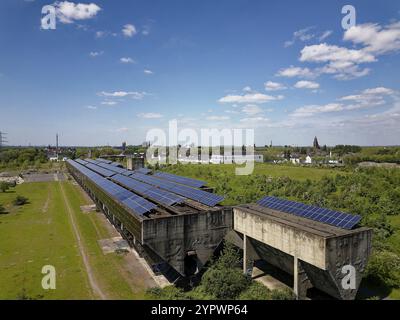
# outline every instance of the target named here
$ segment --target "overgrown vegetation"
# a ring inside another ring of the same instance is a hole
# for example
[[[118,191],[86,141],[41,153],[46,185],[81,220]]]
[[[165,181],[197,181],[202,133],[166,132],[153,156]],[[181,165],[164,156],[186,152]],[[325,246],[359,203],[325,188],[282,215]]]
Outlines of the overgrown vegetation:
[[[194,299],[223,300],[231,300],[235,299],[246,300],[286,300],[293,299],[293,293],[289,290],[270,290],[261,284],[244,275],[240,267],[240,255],[238,249],[230,243],[226,242],[221,256],[213,261],[211,265],[203,275],[200,284],[192,290],[185,292],[181,289],[174,286],[168,286],[162,289],[158,288],[152,288],[147,292],[150,298],[163,300]]]

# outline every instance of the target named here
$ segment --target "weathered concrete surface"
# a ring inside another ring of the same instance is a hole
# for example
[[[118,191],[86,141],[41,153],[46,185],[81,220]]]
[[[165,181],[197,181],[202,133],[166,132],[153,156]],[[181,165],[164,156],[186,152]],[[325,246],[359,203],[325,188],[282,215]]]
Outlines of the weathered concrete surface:
[[[142,244],[149,247],[178,272],[182,275],[187,275],[188,270],[185,269],[185,258],[187,258],[189,252],[196,260],[198,270],[205,264],[226,235],[228,231],[232,229],[232,212],[230,208],[221,208],[220,210],[173,216],[144,220],[142,230]]]
[[[235,230],[249,236],[250,237],[293,256],[297,256],[298,258],[322,269],[326,269],[326,254],[325,241],[323,237],[294,227],[277,221],[266,215],[260,215],[234,208],[234,226]]]
[[[257,211],[257,205],[248,207],[234,207],[234,230],[244,235],[257,253],[254,257],[258,256],[262,259],[288,273],[294,275],[297,268],[297,273],[295,277],[295,290],[300,296],[304,296],[311,285],[332,296],[339,299],[354,299],[360,284],[371,250],[372,230],[365,228],[358,228],[354,230],[346,230],[325,225],[325,224],[312,222],[312,226],[306,219],[292,219],[291,215],[277,214],[261,208]],[[347,265],[355,267],[355,289],[347,289],[342,286],[342,280],[347,274],[342,268]],[[234,242],[238,242],[238,236],[228,235]],[[298,263],[296,267],[294,257],[297,257]],[[245,259],[251,259],[248,255]]]

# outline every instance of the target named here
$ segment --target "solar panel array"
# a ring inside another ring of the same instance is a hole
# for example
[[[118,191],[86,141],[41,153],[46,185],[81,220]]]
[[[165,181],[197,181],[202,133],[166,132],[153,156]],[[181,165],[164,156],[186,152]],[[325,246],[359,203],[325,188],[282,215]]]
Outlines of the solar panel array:
[[[85,165],[88,163],[88,162],[84,160],[80,159],[76,159],[74,160],[80,164]]]
[[[116,174],[114,171],[111,171],[96,165],[91,163],[87,163],[85,166],[90,169],[101,175],[105,177],[109,177]]]
[[[156,208],[157,206],[143,198],[139,196],[109,180],[105,178],[93,171],[88,168],[92,167],[90,166],[97,167],[92,164],[87,164],[86,167],[72,160],[68,160],[68,163],[78,170],[80,172],[91,180],[100,188],[105,191],[112,196],[120,201],[136,213],[142,215]]]
[[[207,192],[189,187],[184,185],[177,184],[177,183],[161,179],[151,176],[138,173],[133,173],[130,177],[135,179],[158,187],[165,190],[178,194],[182,196],[196,201],[209,206],[214,206],[223,200],[224,198],[218,195]]]
[[[140,169],[136,169],[135,171],[143,174],[147,174],[151,172],[151,170],[146,168],[138,168]]]
[[[296,202],[269,196],[268,196],[256,202],[261,206],[280,211],[327,224],[335,226],[341,228],[350,230],[356,225],[358,224],[362,217],[358,215],[353,215],[341,212],[335,211],[329,209],[312,206],[301,203]]]
[[[122,164],[118,162],[111,162],[110,164],[114,166],[118,167],[122,166]]]
[[[175,194],[160,189],[148,184],[139,181],[123,175],[116,175],[112,177],[112,180],[117,182],[126,187],[136,192],[146,196],[155,201],[159,202],[168,206],[170,206],[174,204],[181,203],[185,200],[184,198]]]
[[[199,188],[205,185],[206,185],[206,183],[202,181],[194,179],[184,177],[168,173],[161,172],[157,172],[153,175],[170,181],[171,181],[196,188]]]
[[[112,163],[112,161],[100,158],[95,159],[99,162],[107,163],[108,164]]]
[[[122,168],[111,165],[113,164],[108,164],[100,162],[96,165],[111,171],[112,171],[116,173],[120,173],[121,174],[129,170]]]

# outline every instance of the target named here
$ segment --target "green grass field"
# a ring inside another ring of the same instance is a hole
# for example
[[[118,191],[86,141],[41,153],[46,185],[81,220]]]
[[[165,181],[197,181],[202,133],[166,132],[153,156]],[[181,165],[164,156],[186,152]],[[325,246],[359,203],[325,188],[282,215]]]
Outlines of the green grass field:
[[[111,237],[109,231],[97,213],[84,214],[79,207],[87,202],[80,189],[69,181],[59,182],[26,183],[18,186],[5,193],[0,193],[0,203],[7,208],[8,214],[0,215],[0,299],[94,299],[98,298],[92,291],[72,227],[65,202],[61,190],[61,184],[64,189],[73,212],[83,245],[87,253],[94,276],[108,299],[140,299],[145,298],[145,289],[142,279],[133,280],[135,275],[127,275],[125,257],[113,253],[104,255],[97,240]],[[44,290],[41,285],[43,275],[41,271],[44,265],[53,265],[56,270],[56,290]],[[12,201],[18,194],[29,198],[30,203],[22,207],[13,206]]]

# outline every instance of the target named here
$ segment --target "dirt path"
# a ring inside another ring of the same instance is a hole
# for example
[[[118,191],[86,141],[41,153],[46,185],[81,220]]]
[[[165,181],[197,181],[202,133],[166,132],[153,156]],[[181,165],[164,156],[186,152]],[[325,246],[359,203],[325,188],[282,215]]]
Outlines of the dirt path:
[[[75,236],[77,240],[78,246],[88,277],[90,285],[94,293],[103,300],[107,300],[107,297],[101,289],[99,285],[94,276],[94,273],[91,267],[84,247],[82,243],[79,230],[76,223],[73,211],[71,207],[68,199],[65,192],[62,182],[59,182],[62,194],[71,222]]]

